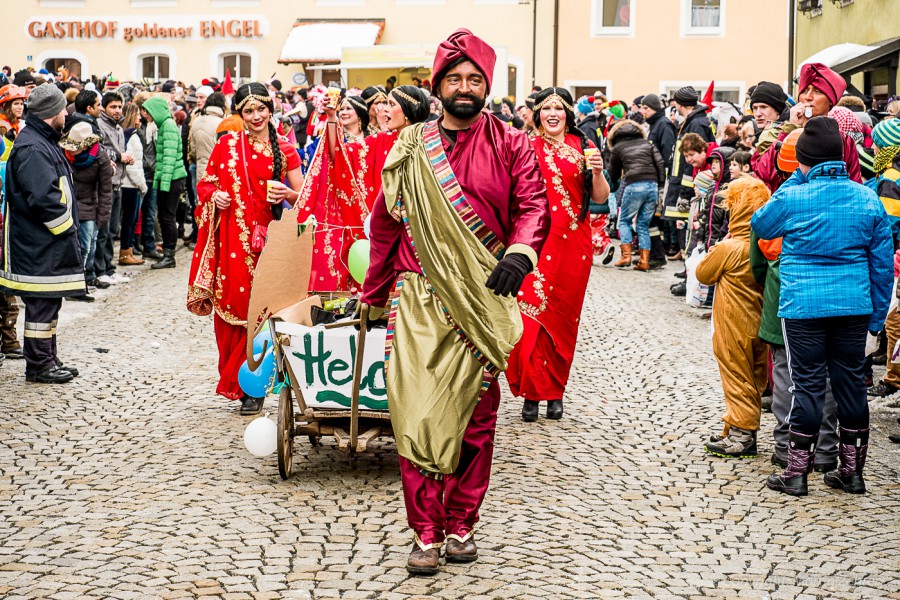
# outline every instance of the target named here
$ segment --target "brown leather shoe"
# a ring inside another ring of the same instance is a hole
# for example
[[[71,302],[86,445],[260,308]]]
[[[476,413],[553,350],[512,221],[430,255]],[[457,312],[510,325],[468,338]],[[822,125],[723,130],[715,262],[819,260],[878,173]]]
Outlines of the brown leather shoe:
[[[459,541],[458,536],[448,536],[446,542],[445,557],[447,562],[454,563],[466,563],[475,561],[478,557],[477,547],[474,541],[474,537],[470,537],[463,542]]]
[[[409,573],[419,575],[434,575],[438,573],[439,567],[439,552],[437,548],[433,547],[426,550],[420,549],[418,545],[414,544],[407,563],[407,569]]]

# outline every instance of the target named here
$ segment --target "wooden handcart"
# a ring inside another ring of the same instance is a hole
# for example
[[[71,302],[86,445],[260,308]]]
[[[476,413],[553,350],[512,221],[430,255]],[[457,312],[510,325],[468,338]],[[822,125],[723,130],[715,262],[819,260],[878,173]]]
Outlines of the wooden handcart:
[[[370,442],[379,437],[393,435],[387,410],[369,410],[360,407],[360,386],[363,379],[363,374],[367,331],[364,325],[359,328],[352,374],[352,390],[349,409],[334,408],[322,409],[309,406],[302,392],[300,382],[301,373],[297,373],[286,355],[286,349],[291,347],[292,337],[288,330],[292,327],[277,317],[271,317],[268,322],[274,345],[277,369],[277,382],[283,384],[279,395],[277,425],[277,453],[280,477],[285,480],[290,477],[292,469],[294,438],[306,436],[313,447],[319,446],[323,437],[334,437],[338,449],[348,454],[351,468],[356,468],[358,454],[366,451]],[[326,330],[360,325],[367,322],[369,307],[362,304],[356,318],[324,326]]]

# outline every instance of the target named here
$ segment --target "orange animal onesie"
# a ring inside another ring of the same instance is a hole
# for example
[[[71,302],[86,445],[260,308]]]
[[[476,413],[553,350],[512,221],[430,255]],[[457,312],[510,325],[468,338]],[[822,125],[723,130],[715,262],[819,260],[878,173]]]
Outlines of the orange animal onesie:
[[[697,267],[696,274],[700,283],[716,286],[713,308],[713,351],[719,365],[726,407],[724,418],[725,424],[724,435],[732,426],[754,431],[759,429],[761,410],[761,395],[767,384],[767,345],[758,338],[763,300],[762,290],[756,283],[750,268],[749,253],[752,214],[769,200],[769,191],[760,180],[747,176],[734,180],[724,192],[727,206],[730,212],[729,236],[715,245]]]

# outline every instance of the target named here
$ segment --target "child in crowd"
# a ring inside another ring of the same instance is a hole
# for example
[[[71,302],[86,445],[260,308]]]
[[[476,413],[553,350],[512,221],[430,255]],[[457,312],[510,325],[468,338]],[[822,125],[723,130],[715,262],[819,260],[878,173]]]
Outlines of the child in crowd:
[[[752,170],[750,162],[751,156],[751,152],[740,150],[732,155],[730,163],[730,171],[732,182],[742,176],[752,176]]]
[[[763,295],[752,274],[749,261],[750,223],[753,213],[769,199],[769,192],[763,183],[755,178],[741,177],[724,192],[725,202],[730,212],[729,237],[714,245],[697,268],[696,275],[702,284],[717,286],[716,301],[713,306],[713,351],[719,365],[725,401],[725,427],[722,435],[712,435],[706,444],[706,450],[712,454],[723,457],[754,457],[757,453],[756,437],[761,417],[761,395],[767,384],[767,345],[758,338],[763,299]]]
[[[724,200],[724,194],[731,181],[730,160],[735,152],[733,148],[727,147],[718,147],[710,152],[709,157],[710,171],[713,177],[713,185],[705,195],[701,197],[697,218],[697,227],[696,231],[697,245],[706,251],[720,241],[728,234],[728,226],[729,212]]]

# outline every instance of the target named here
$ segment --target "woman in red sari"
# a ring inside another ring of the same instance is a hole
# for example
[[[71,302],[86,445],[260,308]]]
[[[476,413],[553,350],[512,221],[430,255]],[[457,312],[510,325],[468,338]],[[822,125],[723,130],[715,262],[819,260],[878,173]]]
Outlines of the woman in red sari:
[[[271,119],[274,108],[267,89],[262,83],[251,83],[240,87],[235,95],[235,105],[244,122],[244,130],[226,134],[217,141],[209,160],[206,174],[198,183],[198,203],[196,214],[199,232],[190,272],[187,306],[192,313],[203,316],[213,313],[216,338],[219,351],[219,381],[216,392],[229,399],[242,401],[240,412],[243,416],[261,412],[264,399],[247,396],[238,385],[238,372],[245,359],[247,311],[256,264],[265,242],[266,229],[276,213],[280,213],[282,200],[292,204],[297,200],[303,182],[299,155],[286,139],[278,135]]]
[[[609,194],[609,187],[603,174],[603,162],[600,155],[575,124],[572,97],[566,89],[553,87],[543,90],[535,99],[534,120],[538,134],[531,139],[547,187],[551,219],[551,230],[534,270],[524,281],[518,298],[524,326],[523,336],[512,352],[506,373],[512,393],[524,399],[523,420],[536,421],[540,401],[548,401],[547,418],[560,419],[563,413],[562,400],[574,356],[581,311],[592,265],[593,252],[591,227],[588,218],[590,202],[605,203]]]
[[[387,95],[384,121],[386,130],[350,143],[338,120],[336,106],[324,106],[328,126],[325,135],[319,146],[307,172],[308,183],[304,187],[298,206],[300,221],[313,214],[317,222],[310,286],[310,290],[323,291],[354,290],[360,286],[349,274],[348,257],[350,248],[356,240],[365,238],[364,223],[381,188],[381,172],[388,154],[397,138],[397,132],[410,124],[424,121],[429,114],[427,98],[421,90],[412,86],[400,86]],[[359,96],[347,96],[341,106],[345,116],[353,117],[346,111],[353,111],[363,126],[362,131],[368,131],[370,106]]]

